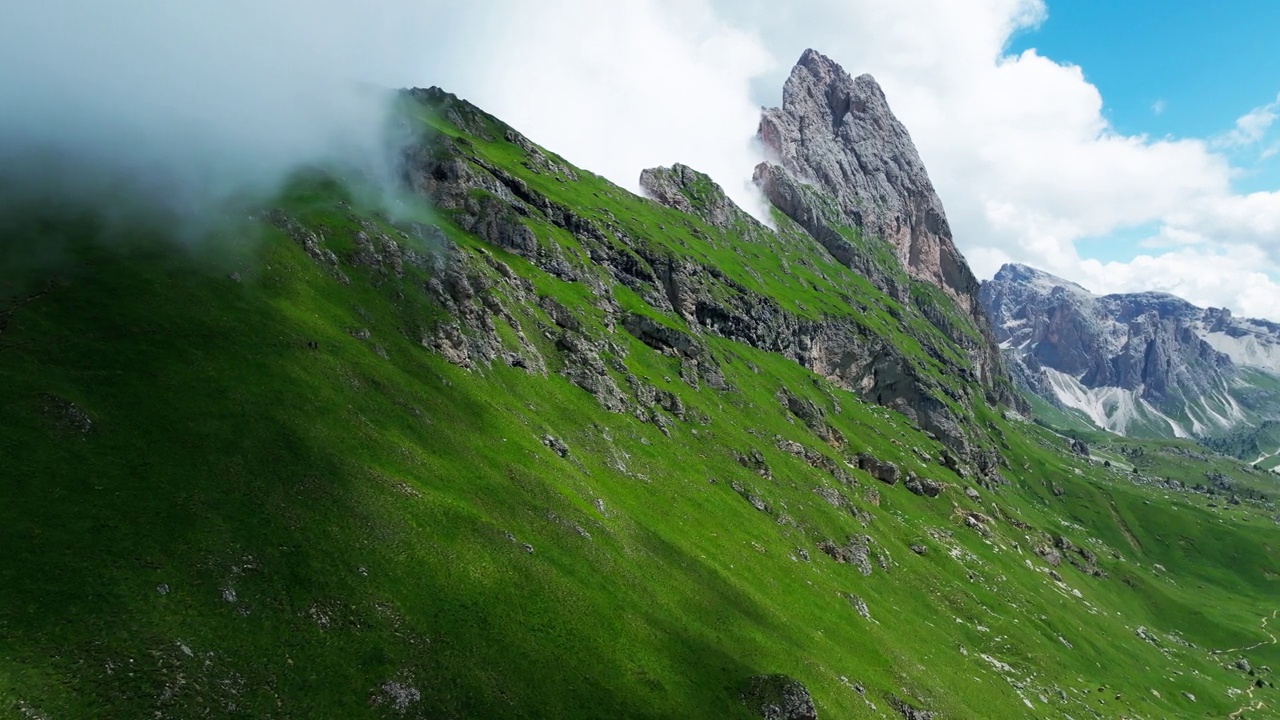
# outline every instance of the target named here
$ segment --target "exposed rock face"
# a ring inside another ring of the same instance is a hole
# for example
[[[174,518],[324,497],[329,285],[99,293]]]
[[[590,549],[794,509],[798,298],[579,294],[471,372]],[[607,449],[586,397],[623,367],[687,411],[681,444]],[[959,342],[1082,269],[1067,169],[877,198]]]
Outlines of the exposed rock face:
[[[899,468],[893,463],[886,461],[882,461],[866,453],[861,453],[857,458],[858,467],[886,484],[893,485],[897,483],[899,476]]]
[[[892,697],[889,703],[902,715],[905,720],[934,720],[934,713],[914,707],[909,703],[897,697]]]
[[[701,217],[708,222],[719,227],[730,227],[738,213],[738,208],[729,200],[720,187],[706,175],[678,162],[670,168],[655,168],[643,170],[640,177],[640,186],[645,193],[662,204]]]
[[[687,196],[684,191],[693,185],[692,173],[688,167],[677,163],[670,168],[653,168],[642,170],[640,178],[640,186],[647,196],[669,207],[691,214],[697,214],[693,203]]]
[[[95,427],[93,419],[80,407],[71,401],[53,394],[44,394],[43,399],[43,409],[45,413],[55,424],[61,430],[86,435],[92,433]]]
[[[783,675],[762,675],[750,678],[742,695],[743,702],[753,714],[765,720],[817,720],[818,714],[812,698],[806,687],[796,679]]]
[[[1078,285],[1024,265],[1008,264],[982,286],[981,300],[1007,355],[1014,379],[1053,403],[1082,410],[1101,426],[1121,433],[1135,430],[1141,424],[1182,437],[1224,430],[1244,421],[1249,408],[1238,400],[1240,381],[1236,357],[1265,371],[1280,329],[1265,321],[1235,320],[1226,309],[1202,309],[1172,295],[1153,292],[1097,296]]]
[[[690,359],[696,358],[701,354],[702,350],[695,340],[685,333],[665,326],[646,316],[633,313],[626,316],[623,322],[623,327],[638,339],[656,350],[672,355]]]
[[[920,477],[910,474],[904,484],[907,489],[916,495],[925,496],[930,498],[939,496],[945,489],[944,485],[934,480]]]
[[[902,303],[910,298],[910,287],[895,271],[893,266],[884,263],[855,238],[850,236],[848,228],[855,227],[853,221],[843,215],[836,204],[820,189],[795,176],[781,166],[763,162],[755,168],[753,180],[772,204],[802,227],[824,247],[836,261],[869,279],[874,285]]]
[[[932,322],[965,346],[985,384],[992,386],[1001,369],[978,298],[979,283],[955,245],[941,202],[905,126],[895,118],[880,87],[869,74],[853,78],[835,62],[814,50],[806,50],[785,84],[782,107],[764,111],[758,135],[773,161],[759,165],[754,180],[770,201],[819,240],[838,261],[860,273],[901,302],[912,299],[911,287],[877,256],[875,243],[885,243],[910,277],[937,286],[958,305],[964,318],[976,328],[982,340],[964,344],[964,333],[945,312],[923,308]],[[859,230],[862,237],[850,237],[851,227]]]
[[[852,536],[845,545],[837,545],[834,541],[824,540],[818,544],[818,548],[838,563],[851,565],[858,569],[862,575],[867,576],[872,575],[873,569],[870,561],[871,555],[871,545],[874,541],[868,536]]]
[[[854,79],[832,60],[815,51],[807,49],[784,86],[783,107],[764,111],[759,133],[766,148],[787,171],[800,178],[816,182],[836,199],[842,212],[869,235],[888,241],[911,274],[949,291],[969,310],[975,305],[977,281],[955,247],[942,205],[905,127],[895,118],[879,85],[869,74]]]

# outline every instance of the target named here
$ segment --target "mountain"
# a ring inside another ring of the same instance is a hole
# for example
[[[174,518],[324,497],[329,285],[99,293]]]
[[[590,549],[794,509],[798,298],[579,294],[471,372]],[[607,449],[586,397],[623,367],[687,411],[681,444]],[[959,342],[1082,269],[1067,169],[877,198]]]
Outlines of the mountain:
[[[818,240],[840,262],[863,275],[898,302],[916,304],[942,331],[962,345],[983,383],[993,390],[1001,373],[986,318],[978,299],[979,284],[954,244],[943,208],[906,128],[895,118],[879,85],[869,74],[854,79],[830,58],[807,49],[784,85],[782,107],[764,111],[758,136],[772,160],[756,167],[755,181],[770,202]],[[959,318],[945,310],[952,304],[939,302],[920,281],[943,291],[959,308]],[[1007,396],[993,396],[994,401],[1010,401]]]
[[[1025,388],[1051,403],[1080,412],[1099,427],[1120,433],[1162,437],[1197,437],[1218,435],[1280,414],[1274,379],[1280,368],[1280,326],[1266,321],[1234,318],[1227,309],[1202,309],[1170,294],[1151,292],[1097,296],[1076,284],[1024,265],[1006,264],[991,281],[982,283],[981,299],[1014,374]]]
[[[350,167],[301,168],[282,189],[193,229],[189,217],[139,203],[128,212],[73,197],[21,203],[0,186],[0,718],[136,717],[942,719],[1258,717],[1279,702],[1270,667],[1280,667],[1280,647],[1269,639],[1280,567],[1276,477],[1185,441],[1128,439],[1098,432],[1064,435],[1017,412],[986,325],[970,311],[968,282],[948,282],[944,217],[903,234],[885,233],[933,202],[922,167],[900,176],[908,147],[884,108],[873,117],[847,111],[827,148],[865,169],[886,214],[849,207],[863,181],[826,184],[796,166],[764,165],[757,175],[796,190],[765,226],[734,205],[708,176],[682,164],[643,172],[643,198],[573,164],[465,100],[436,88],[404,91],[397,118],[410,136],[390,189]],[[928,231],[916,268],[898,244]],[[879,150],[840,138],[875,136]]]
[[[759,129],[759,138],[776,163],[762,163],[757,172],[758,181],[775,203],[792,217],[810,217],[818,208],[791,207],[785,185],[799,180],[822,188],[834,199],[843,219],[862,232],[888,242],[901,265],[914,277],[921,278],[949,292],[967,312],[975,308],[977,281],[954,245],[943,208],[906,128],[895,118],[878,83],[868,74],[855,79],[829,58],[813,50],[806,50],[783,87],[783,107],[765,110]]]

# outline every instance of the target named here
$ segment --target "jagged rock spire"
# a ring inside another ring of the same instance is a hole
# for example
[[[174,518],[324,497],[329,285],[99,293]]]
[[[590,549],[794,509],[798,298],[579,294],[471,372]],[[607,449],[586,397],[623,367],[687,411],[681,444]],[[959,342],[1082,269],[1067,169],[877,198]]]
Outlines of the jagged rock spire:
[[[776,167],[757,170],[757,178],[767,181],[780,167],[801,181],[815,184],[834,197],[846,218],[868,236],[890,242],[901,264],[915,277],[933,283],[955,298],[968,313],[975,314],[978,283],[954,244],[943,207],[906,128],[893,114],[878,83],[869,74],[854,78],[831,59],[811,49],[805,51],[784,86],[782,107],[764,111],[758,134]],[[768,196],[771,184],[783,188],[786,183],[760,183]],[[774,202],[785,210],[784,202]]]

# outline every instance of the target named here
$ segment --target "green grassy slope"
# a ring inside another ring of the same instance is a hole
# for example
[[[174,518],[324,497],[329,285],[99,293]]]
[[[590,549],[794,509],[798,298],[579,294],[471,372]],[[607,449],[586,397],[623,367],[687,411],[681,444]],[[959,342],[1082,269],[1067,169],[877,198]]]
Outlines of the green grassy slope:
[[[731,389],[682,382],[680,361],[612,330],[583,282],[566,282],[439,219],[447,240],[398,228],[332,183],[303,179],[277,201],[340,258],[340,276],[263,218],[195,246],[171,241],[161,229],[102,225],[91,216],[33,212],[9,223],[0,341],[0,717],[749,717],[738,696],[751,675],[783,672],[805,683],[824,718],[894,718],[897,699],[947,718],[1222,717],[1276,694],[1226,663],[1246,655],[1254,667],[1280,665],[1280,653],[1262,622],[1280,608],[1274,488],[1223,460],[1145,449],[1137,474],[1068,454],[1062,436],[980,405],[966,409],[1002,448],[1009,485],[967,496],[968,483],[937,463],[942,448],[899,414],[864,402],[786,359],[724,339],[702,338]],[[735,235],[637,198],[584,172],[568,183],[525,171],[520,148],[470,135],[475,152],[589,214],[612,215],[632,239],[713,263],[736,281],[802,315],[845,314],[918,349],[917,336],[937,331],[834,263],[793,228],[736,245]],[[546,375],[496,363],[463,370],[423,347],[423,336],[448,319],[423,288],[452,261],[487,279],[510,315],[494,331],[512,349],[520,331],[548,362]],[[624,388],[627,373],[681,400],[664,425],[607,410],[564,376],[554,320],[503,278],[503,267],[570,310],[589,331],[612,341],[609,370]],[[1208,508],[1204,496],[1155,484],[1152,476],[1194,478],[1212,470],[1242,474],[1261,494],[1236,506]],[[419,255],[399,276],[353,262],[357,232],[370,223]],[[862,450],[948,485],[939,498],[919,497],[847,465]],[[782,388],[816,405],[845,442],[826,443],[777,400]],[[817,545],[866,537],[870,575],[829,558]],[[617,284],[610,289],[620,306],[682,326]],[[1056,567],[1035,552],[1062,536],[1092,556],[1063,549]],[[843,471],[850,483],[792,453],[788,440]],[[578,253],[569,234],[538,227],[539,239]],[[464,129],[432,117],[437,130],[463,137]],[[35,261],[18,248],[49,249]]]

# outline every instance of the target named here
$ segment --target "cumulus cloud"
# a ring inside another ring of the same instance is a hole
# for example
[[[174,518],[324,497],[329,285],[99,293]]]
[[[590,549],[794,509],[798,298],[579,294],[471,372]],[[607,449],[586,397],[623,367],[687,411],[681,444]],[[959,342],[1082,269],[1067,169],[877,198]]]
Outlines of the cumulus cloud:
[[[1248,146],[1256,144],[1264,138],[1276,120],[1280,111],[1280,95],[1276,100],[1269,104],[1255,108],[1237,119],[1233,128],[1215,139],[1217,143],[1228,148]]]
[[[220,0],[216,2],[137,0],[121,4],[86,0],[51,0],[17,7],[0,24],[0,160],[9,171],[37,156],[43,168],[60,162],[77,168],[78,178],[59,177],[57,182],[84,181],[87,167],[104,182],[130,182],[173,203],[193,203],[241,192],[268,190],[296,165],[345,157],[374,157],[384,128],[387,89],[409,79],[418,40],[401,30],[405,21],[425,30],[428,13],[409,0],[389,0],[370,10],[368,4],[345,0],[318,4],[296,0]]]
[[[468,37],[457,33],[433,54],[432,81],[467,97],[571,161],[636,191],[641,169],[681,162],[713,175],[739,204],[759,213],[759,196],[749,185],[752,169],[762,156],[753,144],[760,108],[750,99],[750,80],[777,63],[756,32],[720,16],[706,0],[629,0],[625,2],[597,2],[593,0],[549,0],[537,3],[501,0],[478,7],[446,2],[463,29],[483,25],[480,36]]]
[[[1102,263],[1096,260],[1082,260],[1081,266],[1089,280],[1088,289],[1101,294],[1145,290],[1169,292],[1200,306],[1228,307],[1238,314],[1249,317],[1274,318],[1276,311],[1277,286],[1272,278],[1258,269],[1270,266],[1271,262],[1257,246],[1238,245],[1217,248],[1189,247],[1158,255],[1140,255],[1127,262]]]

